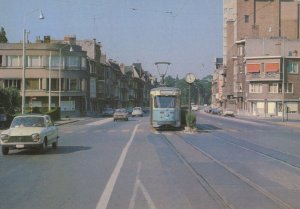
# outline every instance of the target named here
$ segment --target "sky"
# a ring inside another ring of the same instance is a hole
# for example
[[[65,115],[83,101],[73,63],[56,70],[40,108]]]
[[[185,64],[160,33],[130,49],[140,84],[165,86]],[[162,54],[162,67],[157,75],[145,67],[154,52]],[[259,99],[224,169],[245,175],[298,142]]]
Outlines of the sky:
[[[29,41],[34,42],[37,36],[50,35],[52,39],[61,40],[67,35],[75,35],[77,40],[94,39],[102,44],[102,52],[106,54],[108,58],[127,65],[134,63],[142,63],[143,69],[150,72],[153,76],[158,76],[157,66],[153,63],[164,61],[172,63],[168,68],[167,75],[182,78],[188,73],[194,73],[199,80],[212,73],[214,69],[214,59],[222,56],[223,19],[222,8],[222,0],[0,0],[0,26],[4,27],[9,43],[21,42],[24,29],[30,30]],[[41,9],[46,19],[40,21],[38,18]],[[164,73],[166,65],[159,65],[159,70]]]

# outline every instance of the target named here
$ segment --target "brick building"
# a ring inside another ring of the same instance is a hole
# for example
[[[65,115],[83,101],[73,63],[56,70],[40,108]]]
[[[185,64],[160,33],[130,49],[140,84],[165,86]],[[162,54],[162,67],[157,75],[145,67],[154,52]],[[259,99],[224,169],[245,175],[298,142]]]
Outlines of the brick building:
[[[299,49],[300,22],[299,18],[300,8],[299,2],[295,0],[275,0],[271,1],[259,0],[224,0],[224,37],[223,41],[224,71],[222,106],[225,108],[235,108],[237,112],[242,113],[265,116],[282,115],[283,104],[290,113],[299,113],[299,100],[300,96],[299,81],[299,71],[298,67],[300,60],[298,55]]]

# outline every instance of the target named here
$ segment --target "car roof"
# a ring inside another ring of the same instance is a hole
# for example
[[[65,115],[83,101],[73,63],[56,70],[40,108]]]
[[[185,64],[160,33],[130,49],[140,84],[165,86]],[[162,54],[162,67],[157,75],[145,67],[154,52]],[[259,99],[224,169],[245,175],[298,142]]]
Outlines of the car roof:
[[[43,117],[48,116],[50,115],[43,114],[39,114],[33,113],[35,114],[26,114],[15,116],[18,117],[29,117],[27,116],[36,117]]]

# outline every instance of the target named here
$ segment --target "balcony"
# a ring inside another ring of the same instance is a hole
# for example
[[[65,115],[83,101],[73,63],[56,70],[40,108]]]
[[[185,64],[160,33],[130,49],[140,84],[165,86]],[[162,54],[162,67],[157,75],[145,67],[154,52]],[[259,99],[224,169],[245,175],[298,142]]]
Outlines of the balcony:
[[[275,73],[271,72],[273,73],[247,73],[246,76],[246,81],[280,81],[281,79],[281,74],[279,73]]]

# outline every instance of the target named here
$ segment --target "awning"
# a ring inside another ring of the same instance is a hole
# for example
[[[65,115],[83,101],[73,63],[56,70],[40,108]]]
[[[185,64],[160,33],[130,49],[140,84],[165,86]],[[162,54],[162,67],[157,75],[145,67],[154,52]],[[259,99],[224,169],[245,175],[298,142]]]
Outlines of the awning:
[[[265,72],[279,72],[280,65],[278,64],[280,63],[265,63]]]
[[[247,64],[247,73],[259,73],[260,71],[260,64]]]

